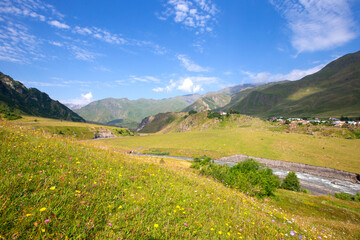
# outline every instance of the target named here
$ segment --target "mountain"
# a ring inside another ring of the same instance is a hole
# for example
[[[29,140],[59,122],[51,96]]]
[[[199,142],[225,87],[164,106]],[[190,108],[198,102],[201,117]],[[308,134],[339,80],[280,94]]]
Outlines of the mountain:
[[[13,111],[20,114],[24,114],[34,116],[44,117],[67,120],[71,121],[84,122],[85,120],[65,106],[59,102],[51,99],[47,94],[42,92],[35,88],[27,88],[20,82],[14,80],[9,76],[5,75],[0,72],[0,110],[5,111]]]
[[[230,114],[226,116],[218,117],[212,117],[209,111],[202,111],[202,112],[191,114],[182,112],[180,113],[175,113],[171,112],[167,113],[161,113],[145,118],[141,123],[136,131],[142,133],[155,133],[157,132],[162,133],[179,132],[198,131],[202,131],[210,129],[223,129],[245,127],[254,126],[261,127],[265,124],[262,120],[248,116],[244,115],[236,114]]]
[[[73,110],[79,109],[85,105],[79,104],[66,103],[62,103],[70,109]]]
[[[144,118],[155,114],[166,112],[173,112],[180,111],[198,99],[201,95],[196,94],[192,95],[188,95],[165,99],[158,100],[150,99],[129,100],[125,98],[120,99],[110,98],[105,99],[93,102],[84,107],[75,111],[77,113],[88,121],[110,124],[135,129]]]
[[[236,110],[243,114],[253,115],[262,117],[279,116],[279,115],[287,117],[294,116],[306,117],[317,116],[321,117],[340,116],[360,116],[360,52],[348,54],[330,63],[318,72],[307,76],[297,81],[288,81],[260,86],[250,89],[246,89],[235,94],[227,105],[221,109],[227,111],[231,109]]]
[[[241,84],[243,85],[239,85],[231,87],[226,88],[216,92],[211,92],[203,96],[197,100],[195,102],[184,109],[183,108],[183,112],[189,112],[190,110],[194,110],[198,112],[205,110],[212,110],[220,108],[230,103],[231,99],[231,95],[232,96],[242,90],[245,89],[253,87],[255,85],[249,84]]]

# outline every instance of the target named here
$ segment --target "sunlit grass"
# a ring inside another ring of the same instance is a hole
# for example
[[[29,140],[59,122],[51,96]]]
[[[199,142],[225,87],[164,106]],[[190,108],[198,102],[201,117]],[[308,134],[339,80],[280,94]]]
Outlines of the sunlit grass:
[[[326,235],[331,239],[356,239],[357,233],[354,229],[344,238],[331,228],[321,224],[314,227],[314,221],[303,221],[301,216],[286,212],[265,201],[259,201],[240,192],[230,189],[211,179],[200,176],[190,168],[188,162],[179,160],[130,156],[94,147],[87,143],[79,143],[66,139],[46,134],[38,130],[22,129],[18,126],[1,125],[0,130],[0,201],[0,239],[40,239],[80,239],[84,238],[111,239],[229,239],[237,238],[250,239],[277,239],[289,236],[291,231],[295,231],[296,237],[300,234],[308,239]]]
[[[121,136],[117,130],[129,131],[125,129],[117,127],[107,126],[89,123],[76,122],[45,118],[40,117],[28,116],[22,116],[22,118],[17,120],[11,121],[12,124],[16,124],[25,128],[32,129],[39,129],[46,132],[50,134],[59,135],[79,140],[84,140],[93,139],[97,131],[101,128],[106,130],[106,129],[110,130],[113,134],[117,136]]]
[[[270,130],[259,130],[255,128],[233,128],[231,129],[216,129],[204,131],[196,131],[179,133],[157,134],[121,139],[113,139],[101,140],[97,144],[104,145],[116,149],[134,150],[139,148],[143,151],[147,151],[155,149],[170,153],[170,155],[193,156],[207,155],[211,157],[215,158],[237,154],[243,154],[258,157],[287,161],[303,163],[318,166],[323,166],[352,172],[359,173],[360,165],[360,139],[349,139],[322,137],[301,134],[269,131]]]

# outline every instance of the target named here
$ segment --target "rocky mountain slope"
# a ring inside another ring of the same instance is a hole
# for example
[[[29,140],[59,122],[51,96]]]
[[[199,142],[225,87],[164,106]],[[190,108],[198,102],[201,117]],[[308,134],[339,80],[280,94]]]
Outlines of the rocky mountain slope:
[[[14,80],[10,77],[0,72],[0,110],[4,112],[8,112],[7,111],[34,116],[44,117],[51,118],[60,119],[72,121],[84,122],[85,120],[77,114],[72,111],[67,107],[59,102],[51,99],[46,93],[42,92],[35,88],[27,88],[20,82]]]
[[[233,95],[244,89],[246,89],[254,87],[254,85],[250,84],[241,84],[243,85],[239,85],[231,87],[226,88],[216,92],[211,92],[207,94],[206,94],[190,105],[183,110],[183,112],[187,112],[191,110],[193,110],[199,112],[205,110],[212,110],[220,108],[230,103],[231,100]]]

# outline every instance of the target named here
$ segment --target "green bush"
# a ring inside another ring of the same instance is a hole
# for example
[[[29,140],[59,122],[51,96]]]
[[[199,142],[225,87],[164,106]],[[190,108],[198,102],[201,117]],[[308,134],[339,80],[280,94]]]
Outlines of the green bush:
[[[219,113],[221,112],[213,111],[215,112],[209,111],[208,110],[207,118],[211,119],[214,118],[223,119],[223,116]]]
[[[245,160],[232,167],[226,165],[222,165],[214,164],[207,158],[197,159],[192,166],[193,168],[200,169],[200,174],[211,176],[216,179],[222,182],[227,186],[238,189],[249,194],[249,195],[261,197],[273,195],[273,192],[279,187],[280,183],[279,178],[275,175],[273,173],[271,169],[266,167],[252,159]]]
[[[360,202],[360,194],[359,192],[354,195],[342,192],[340,193],[336,193],[334,194],[335,198],[342,199],[342,200],[351,201]]]
[[[16,114],[12,112],[7,112],[6,114],[5,112],[4,118],[6,118],[8,120],[15,120],[23,118],[21,116]]]
[[[194,110],[190,110],[188,113],[189,115],[196,114],[198,112]]]
[[[128,129],[116,129],[116,132],[122,136],[133,136],[134,134]]]
[[[211,162],[211,158],[204,155],[205,156],[199,157],[195,157],[194,160],[193,164],[190,166],[191,168],[200,169],[202,165],[203,166],[204,166],[210,163],[210,162],[212,163],[214,162]]]
[[[301,189],[300,181],[299,180],[295,172],[291,171],[292,172],[289,172],[285,178],[284,178],[280,187],[287,190],[295,191],[299,192]]]

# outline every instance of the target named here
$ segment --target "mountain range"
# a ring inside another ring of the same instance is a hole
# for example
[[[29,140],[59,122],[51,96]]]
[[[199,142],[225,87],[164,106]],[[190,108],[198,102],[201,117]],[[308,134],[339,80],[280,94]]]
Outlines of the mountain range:
[[[201,95],[195,94],[191,95],[188,95],[165,99],[158,100],[150,99],[145,99],[131,100],[124,98],[119,99],[109,98],[93,102],[80,109],[73,110],[88,121],[96,122],[118,126],[126,127],[136,129],[142,119],[148,116],[163,112],[175,112],[180,111],[198,99]]]
[[[211,92],[204,95],[194,94],[158,100],[144,98],[136,100],[108,98],[93,102],[79,109],[73,111],[57,101],[52,100],[48,95],[34,88],[27,89],[23,84],[0,72],[0,111],[12,111],[23,114],[75,121],[88,121],[136,129],[144,118],[161,113],[174,112],[182,112],[211,110],[224,111],[235,110],[243,114],[266,118],[274,116],[295,117],[338,117],[342,116],[355,117],[360,117],[360,52],[348,54],[337,59],[328,64],[322,70],[296,81],[283,81],[260,85],[244,84],[226,88],[216,92]],[[165,118],[161,117],[165,121],[171,121],[175,116],[170,116]],[[154,117],[150,119],[157,119],[160,117]]]
[[[77,114],[64,105],[57,101],[52,100],[47,94],[42,92],[35,88],[27,88],[20,82],[14,80],[10,77],[0,72],[0,112],[14,112],[20,114],[43,117],[67,120],[72,121],[84,122],[85,120]]]
[[[159,100],[147,99],[134,100],[109,98],[94,102],[80,109],[75,111],[86,120],[135,128],[143,118],[160,113],[173,112],[188,112],[192,110],[199,112],[206,110],[220,110],[224,111],[235,110],[243,114],[266,118],[274,116],[295,117],[327,117],[344,115],[354,117],[360,116],[360,51],[339,58],[327,65],[320,71],[296,81],[283,81],[259,85],[245,84],[226,88],[216,92],[211,92],[204,95],[191,95]]]

